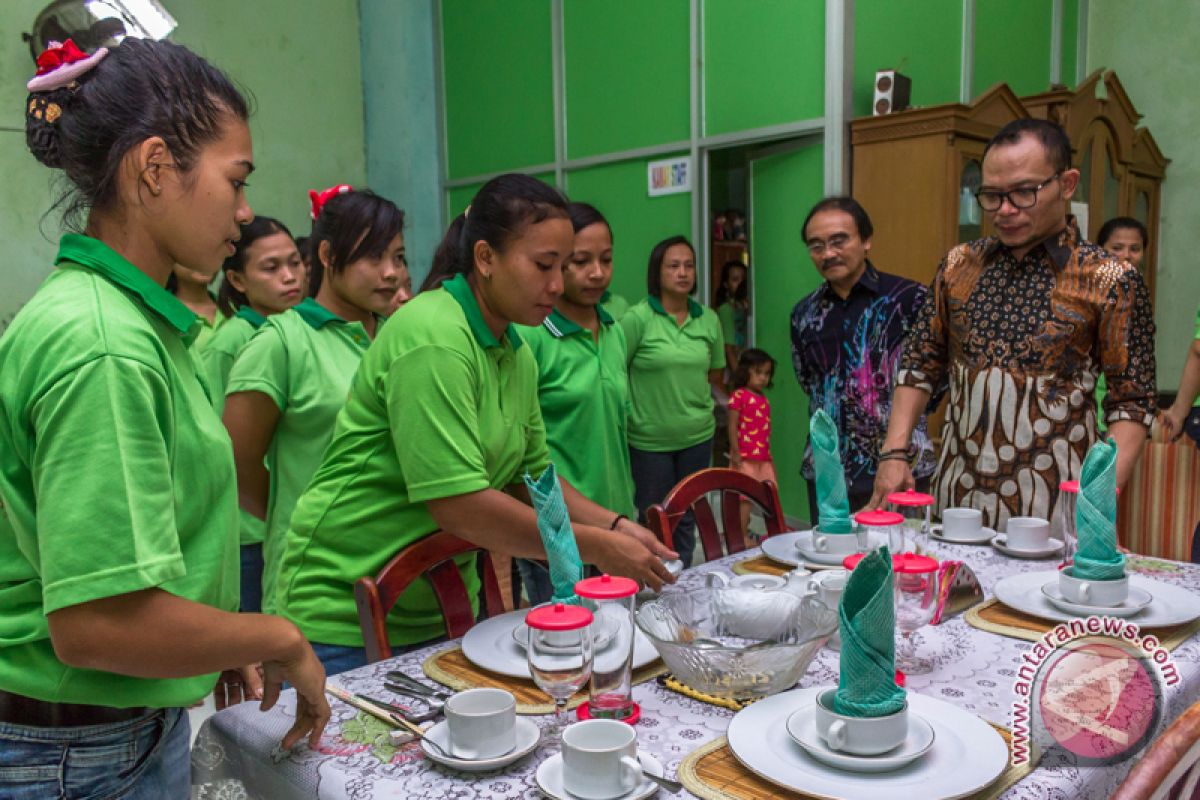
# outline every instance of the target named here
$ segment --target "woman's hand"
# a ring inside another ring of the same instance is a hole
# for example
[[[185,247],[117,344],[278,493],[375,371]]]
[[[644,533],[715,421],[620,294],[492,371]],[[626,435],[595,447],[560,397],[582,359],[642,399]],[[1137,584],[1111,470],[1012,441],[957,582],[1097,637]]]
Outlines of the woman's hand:
[[[1167,441],[1175,441],[1180,437],[1183,432],[1185,421],[1190,410],[1187,409],[1181,410],[1173,406],[1159,414],[1159,423],[1166,437]]]
[[[664,562],[678,557],[676,553],[666,548],[648,529],[627,520],[622,520],[614,532],[592,529],[600,536],[589,536],[591,557],[584,558],[605,573],[631,578],[657,591],[665,584],[675,583],[675,579],[667,569]],[[584,526],[578,526],[577,536]]]
[[[264,686],[261,710],[266,711],[273,707],[277,701],[284,681],[290,682],[295,687],[297,695],[296,721],[281,741],[283,748],[289,749],[305,736],[311,749],[319,744],[322,733],[331,716],[331,711],[324,693],[326,672],[309,644],[301,639],[301,646],[295,659],[264,662]]]
[[[262,700],[263,694],[262,666],[257,663],[245,667],[223,671],[218,679],[214,692],[215,707],[218,712],[230,706],[254,700]]]

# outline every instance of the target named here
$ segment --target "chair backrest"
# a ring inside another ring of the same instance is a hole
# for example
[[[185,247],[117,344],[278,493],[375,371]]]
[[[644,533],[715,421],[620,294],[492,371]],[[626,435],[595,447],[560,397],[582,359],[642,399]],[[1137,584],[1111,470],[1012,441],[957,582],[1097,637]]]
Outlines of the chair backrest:
[[[1200,779],[1200,702],[1193,705],[1156,738],[1147,751],[1138,757],[1135,764],[1110,800],[1163,800],[1174,797],[1183,800],[1195,797]]]
[[[656,504],[647,509],[647,525],[668,547],[672,547],[672,534],[679,521],[690,509],[693,513],[706,561],[723,557],[722,540],[726,551],[731,554],[745,550],[745,532],[742,527],[740,504],[743,498],[750,500],[762,512],[768,537],[787,530],[777,488],[774,482],[757,480],[735,470],[724,468],[710,468],[691,474],[674,487],[661,504]],[[707,494],[720,491],[723,526],[719,529]]]
[[[486,550],[445,531],[437,531],[403,548],[374,576],[364,576],[356,581],[354,591],[366,653],[369,663],[392,657],[387,634],[386,616],[403,592],[416,580],[425,579],[430,582],[445,620],[448,638],[462,637],[475,622],[469,595],[454,558],[469,553],[482,553],[484,608],[489,616],[505,610],[490,553]]]

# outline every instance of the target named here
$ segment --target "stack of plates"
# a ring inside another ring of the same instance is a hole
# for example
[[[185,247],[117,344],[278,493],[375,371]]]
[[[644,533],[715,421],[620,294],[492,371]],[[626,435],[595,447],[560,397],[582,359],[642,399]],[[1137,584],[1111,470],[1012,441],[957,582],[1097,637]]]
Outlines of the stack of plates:
[[[1066,621],[1090,615],[1130,617],[1142,627],[1163,627],[1184,624],[1200,617],[1200,596],[1180,587],[1153,580],[1137,574],[1129,575],[1130,597],[1121,605],[1115,608],[1078,605],[1065,600],[1058,591],[1058,570],[1049,570],[1008,576],[994,585],[993,594],[1002,603],[1018,611],[1053,621]]]

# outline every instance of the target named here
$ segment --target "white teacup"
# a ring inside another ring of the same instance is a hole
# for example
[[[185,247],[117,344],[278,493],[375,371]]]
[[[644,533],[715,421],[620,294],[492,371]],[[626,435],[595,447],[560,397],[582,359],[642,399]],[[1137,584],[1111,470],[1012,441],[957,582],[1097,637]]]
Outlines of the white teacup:
[[[963,538],[977,538],[982,530],[982,512],[972,508],[948,508],[942,511],[942,535],[948,538],[958,539]]]
[[[1006,531],[1003,535],[1003,541],[1006,547],[1013,550],[1036,551],[1045,549],[1049,545],[1050,533],[1050,521],[1034,517],[1012,517],[1007,522]]]
[[[1117,607],[1127,599],[1129,591],[1129,582],[1127,576],[1117,580],[1096,581],[1079,579],[1073,575],[1073,566],[1059,570],[1059,588],[1063,597],[1070,602],[1094,607]]]
[[[642,781],[642,767],[637,757],[636,732],[632,726],[619,721],[593,719],[572,724],[564,730],[562,737],[563,786],[572,796],[592,800],[611,800],[633,791]]]
[[[807,596],[815,592],[814,577],[813,573],[807,569],[801,567],[792,570],[783,576],[786,582],[784,589],[790,593],[800,598]]]
[[[457,693],[445,702],[443,709],[448,727],[448,746],[452,755],[466,759],[483,759],[499,757],[512,751],[516,745],[515,722],[515,698],[510,692],[495,688],[476,688]]]
[[[856,755],[868,756],[883,753],[893,749],[903,743],[908,734],[907,699],[901,711],[882,717],[847,717],[831,710],[836,689],[828,689],[818,694],[815,716],[818,734],[831,749]]]
[[[858,552],[859,548],[858,536],[854,533],[840,534],[825,534],[814,528],[812,532],[811,542],[812,551],[823,554],[838,555],[847,555]]]
[[[818,599],[830,609],[837,609],[843,592],[847,584],[850,574],[848,570],[842,569],[836,569],[823,572],[813,577],[813,583]]]

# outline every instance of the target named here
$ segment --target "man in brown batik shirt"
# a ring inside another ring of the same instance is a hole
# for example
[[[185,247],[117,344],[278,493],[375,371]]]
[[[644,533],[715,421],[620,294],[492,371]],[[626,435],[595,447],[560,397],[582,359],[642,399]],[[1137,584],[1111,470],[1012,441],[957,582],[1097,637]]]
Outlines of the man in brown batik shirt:
[[[1002,530],[1010,516],[1053,517],[1062,480],[1078,479],[1083,458],[1098,436],[1094,391],[1099,374],[1105,374],[1110,392],[1103,404],[1108,433],[1118,444],[1117,483],[1121,487],[1132,472],[1156,410],[1153,310],[1139,271],[1083,238],[1065,210],[1079,180],[1079,171],[1071,168],[1070,142],[1062,128],[1048,121],[1024,119],[1008,124],[985,148],[978,202],[990,214],[997,235],[954,247],[942,260],[901,362],[871,505],[881,504],[888,493],[914,484],[907,460],[912,431],[933,391],[948,384],[949,404],[934,488],[939,508],[965,506],[982,510],[985,525]]]

